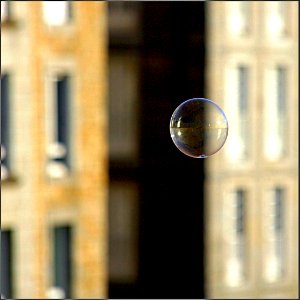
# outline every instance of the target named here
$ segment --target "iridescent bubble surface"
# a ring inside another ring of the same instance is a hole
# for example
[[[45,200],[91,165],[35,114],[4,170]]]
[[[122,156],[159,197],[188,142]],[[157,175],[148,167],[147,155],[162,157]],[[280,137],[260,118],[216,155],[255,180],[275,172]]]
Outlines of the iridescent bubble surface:
[[[212,155],[220,150],[225,143],[228,133],[228,121],[222,109],[211,100],[203,98],[193,98],[184,102],[177,107],[172,116],[170,122],[170,132],[172,140],[178,149],[183,153],[191,157],[198,158],[205,158]]]

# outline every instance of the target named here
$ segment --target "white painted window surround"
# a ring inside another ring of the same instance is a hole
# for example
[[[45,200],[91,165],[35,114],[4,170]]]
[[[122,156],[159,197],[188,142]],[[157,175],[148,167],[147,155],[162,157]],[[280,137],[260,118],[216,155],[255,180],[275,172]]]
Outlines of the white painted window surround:
[[[46,24],[53,26],[61,26],[66,24],[70,21],[71,15],[71,1],[43,1],[43,17]]]
[[[282,158],[286,154],[288,147],[286,143],[287,118],[286,95],[286,77],[287,75],[286,68],[279,66],[275,66],[266,69],[264,73],[264,95],[263,99],[264,105],[264,153],[265,158],[270,161],[276,161]]]
[[[284,219],[285,211],[285,189],[278,187],[274,187],[268,191],[264,200],[263,211],[263,244],[264,246],[263,251],[264,255],[263,264],[263,276],[266,281],[270,282],[274,282],[280,280],[283,274],[284,270],[284,263],[285,251],[284,247],[285,243],[285,217]]]
[[[249,33],[249,29],[250,5],[251,3],[247,1],[228,1],[228,6],[229,10],[227,16],[227,25],[228,31],[231,35],[236,36],[240,36],[245,35]]]
[[[287,31],[287,19],[288,5],[287,1],[266,1],[265,4],[266,17],[265,20],[266,31],[269,38],[274,39],[282,37],[286,35],[287,34],[286,29]]]
[[[226,154],[229,161],[245,161],[249,156],[250,143],[249,141],[251,138],[249,128],[249,92],[248,94],[249,86],[249,67],[244,64],[236,63],[236,64],[228,66],[225,71],[225,106],[227,117],[231,125],[228,137],[226,150]]]
[[[242,284],[245,279],[245,199],[246,191],[239,189],[227,193],[224,202],[223,224],[224,252],[224,280],[226,285],[234,287]]]
[[[54,58],[50,58],[45,64],[45,77],[44,81],[45,93],[45,107],[46,111],[45,120],[45,134],[46,132],[45,146],[46,174],[51,178],[56,179],[60,179],[69,177],[74,167],[74,149],[73,144],[75,136],[72,134],[76,121],[74,117],[75,113],[76,91],[77,81],[76,72],[76,65],[71,57],[66,56],[58,59]],[[58,102],[60,102],[63,108],[59,115]],[[60,125],[60,120],[64,121],[61,125],[66,128],[58,128]],[[65,84],[63,79],[67,79]],[[61,138],[62,135],[66,137]],[[58,100],[58,96],[61,98]]]
[[[9,5],[10,5],[9,1],[1,1],[1,22],[3,22],[9,19]]]

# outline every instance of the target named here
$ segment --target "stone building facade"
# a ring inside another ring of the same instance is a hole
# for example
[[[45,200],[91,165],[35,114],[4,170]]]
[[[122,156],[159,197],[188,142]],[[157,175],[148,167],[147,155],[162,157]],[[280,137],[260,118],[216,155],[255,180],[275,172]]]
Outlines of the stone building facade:
[[[105,2],[45,1],[41,2],[1,1],[1,180],[2,291],[6,297],[21,298],[50,298],[64,295],[71,298],[105,298],[107,294],[107,210],[107,119],[106,110],[107,44],[106,23],[107,15]]]
[[[229,124],[229,133],[227,141],[220,153],[207,160],[206,169],[207,178],[206,187],[206,258],[207,296],[213,298],[221,298],[282,299],[297,298],[298,290],[298,124],[298,3],[293,1],[208,1],[207,18],[207,60],[208,64],[207,77],[207,98],[216,99],[227,115]]]

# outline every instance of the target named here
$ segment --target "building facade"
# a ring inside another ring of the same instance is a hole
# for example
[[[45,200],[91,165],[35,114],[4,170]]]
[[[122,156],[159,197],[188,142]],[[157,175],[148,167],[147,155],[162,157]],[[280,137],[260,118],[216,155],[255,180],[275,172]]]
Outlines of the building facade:
[[[140,298],[276,298],[296,298],[298,290],[298,238],[298,183],[297,75],[298,31],[297,2],[283,1],[108,1],[1,1],[1,292],[8,298]],[[194,97],[205,97],[213,100],[224,109],[229,121],[229,137],[221,151],[204,161],[185,157],[175,148],[169,135],[169,120],[174,109],[183,101]]]
[[[1,253],[1,292],[7,298],[63,298],[105,298],[107,294],[107,213],[108,175],[106,98],[107,54],[107,3],[101,2],[44,1],[39,2],[1,1]]]
[[[206,289],[208,297],[213,298],[289,299],[298,297],[298,100],[298,2],[290,1],[212,1],[207,3],[208,7],[207,44],[208,49],[207,56],[207,97],[218,100],[227,115],[229,124],[229,133],[227,141],[220,153],[206,161],[206,219],[207,227],[206,238],[207,280]]]

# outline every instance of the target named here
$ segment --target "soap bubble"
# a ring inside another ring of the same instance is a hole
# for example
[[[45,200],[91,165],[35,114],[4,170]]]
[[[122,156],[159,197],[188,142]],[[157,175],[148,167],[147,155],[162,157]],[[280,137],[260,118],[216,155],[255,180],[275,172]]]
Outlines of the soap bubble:
[[[199,158],[205,158],[212,155],[221,149],[225,142],[228,134],[228,123],[225,115],[222,109],[211,100],[203,98],[193,98],[184,102],[177,107],[172,116],[170,122],[170,131],[171,137],[174,143],[179,150],[190,157]]]

